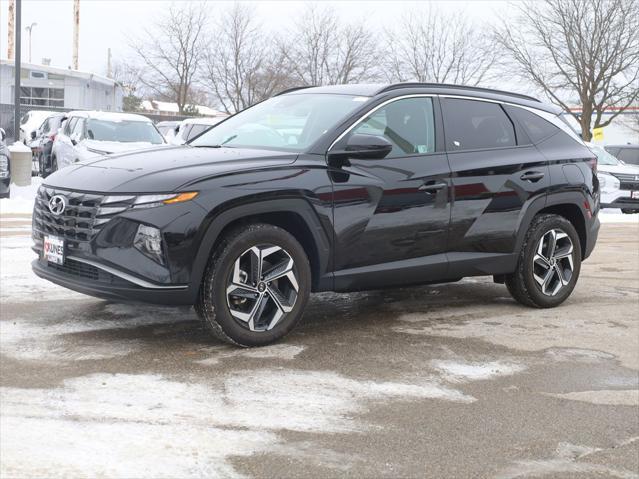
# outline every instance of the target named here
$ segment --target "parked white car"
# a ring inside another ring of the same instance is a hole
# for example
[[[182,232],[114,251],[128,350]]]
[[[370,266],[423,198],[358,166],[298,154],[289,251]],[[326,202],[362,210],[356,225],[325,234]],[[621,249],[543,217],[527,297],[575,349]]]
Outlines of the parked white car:
[[[183,144],[202,133],[214,125],[220,122],[228,117],[228,115],[224,115],[226,116],[189,118],[182,121],[176,128],[175,135],[170,143],[179,145]]]
[[[32,132],[35,132],[49,116],[50,116],[56,113],[52,111],[38,110],[30,110],[21,117],[20,124],[19,140],[26,144],[32,140]]]
[[[68,115],[53,144],[51,160],[53,171],[64,167],[76,162],[107,154],[136,150],[164,144],[166,142],[151,120],[141,115],[134,114],[88,111],[72,111]]]
[[[179,121],[161,121],[155,125],[168,143],[172,143],[172,141],[175,136],[177,128],[181,122]]]
[[[602,208],[620,208],[623,213],[639,213],[639,167],[626,164],[609,153],[601,147],[592,144],[588,144],[589,148],[597,155],[597,176],[599,180],[601,196],[600,202]]]

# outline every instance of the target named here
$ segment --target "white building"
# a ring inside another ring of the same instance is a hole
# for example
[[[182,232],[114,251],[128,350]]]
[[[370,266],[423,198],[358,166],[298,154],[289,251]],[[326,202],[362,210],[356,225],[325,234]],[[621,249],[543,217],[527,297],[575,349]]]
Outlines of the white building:
[[[177,103],[152,100],[145,100],[141,102],[140,107],[143,111],[154,114],[164,116],[177,116],[179,113],[179,109]],[[186,105],[189,107],[197,110],[198,114],[203,116],[212,117],[228,116],[228,114],[203,105]]]
[[[21,63],[20,104],[29,107],[35,106],[39,109],[58,108],[68,110],[85,110],[122,111],[123,91],[120,85],[112,79],[96,74],[42,65]],[[14,61],[0,60],[0,104],[14,104]]]

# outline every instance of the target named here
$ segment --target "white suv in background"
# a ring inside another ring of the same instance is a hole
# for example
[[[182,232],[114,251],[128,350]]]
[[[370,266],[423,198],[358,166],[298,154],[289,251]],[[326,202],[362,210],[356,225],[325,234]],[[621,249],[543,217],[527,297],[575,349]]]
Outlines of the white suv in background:
[[[141,115],[132,114],[89,111],[74,111],[69,113],[53,144],[51,159],[53,171],[79,161],[106,154],[142,149],[165,144],[166,142],[151,120]]]
[[[223,116],[213,117],[207,117],[189,118],[181,121],[179,125],[175,129],[175,134],[170,143],[179,145],[183,144],[202,133],[214,125],[220,122],[228,117],[228,114]]]
[[[623,213],[639,213],[639,167],[626,164],[609,153],[601,147],[588,143],[589,148],[596,154],[598,163],[597,166],[597,176],[600,182],[601,208],[620,208]]]

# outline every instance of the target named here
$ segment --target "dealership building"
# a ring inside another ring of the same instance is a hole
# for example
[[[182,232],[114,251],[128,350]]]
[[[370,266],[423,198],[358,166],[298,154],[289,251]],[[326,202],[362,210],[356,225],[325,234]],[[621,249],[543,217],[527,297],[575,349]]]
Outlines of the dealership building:
[[[120,85],[112,79],[96,74],[44,65],[22,63],[21,68],[20,104],[27,109],[45,109],[122,111],[123,97],[123,91]],[[14,61],[0,60],[0,105],[14,105]]]

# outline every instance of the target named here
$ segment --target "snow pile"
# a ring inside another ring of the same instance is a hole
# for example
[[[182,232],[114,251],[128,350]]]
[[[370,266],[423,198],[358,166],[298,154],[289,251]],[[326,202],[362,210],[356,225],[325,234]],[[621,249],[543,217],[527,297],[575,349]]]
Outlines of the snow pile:
[[[511,375],[522,371],[526,368],[519,364],[500,361],[476,362],[471,362],[447,360],[431,361],[431,366],[440,372],[445,379],[451,382],[460,382],[484,380]]]
[[[605,209],[600,211],[599,216],[601,223],[630,223],[639,224],[639,214],[626,214],[622,213],[620,209]]]
[[[42,178],[38,177],[32,177],[30,186],[23,186],[23,187],[12,184],[10,190],[10,198],[0,199],[0,214],[31,214],[33,210],[34,202],[38,189],[42,182]]]

